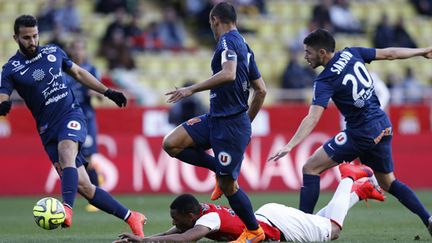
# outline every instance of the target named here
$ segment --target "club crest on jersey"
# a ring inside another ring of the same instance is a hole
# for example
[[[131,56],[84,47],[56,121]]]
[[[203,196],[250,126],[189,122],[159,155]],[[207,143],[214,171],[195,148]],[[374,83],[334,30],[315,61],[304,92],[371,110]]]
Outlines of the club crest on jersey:
[[[195,124],[196,123],[201,122],[201,119],[199,117],[196,117],[192,118],[187,121],[187,125],[191,126]]]
[[[218,154],[218,159],[221,165],[226,166],[230,164],[232,160],[232,159],[231,155],[223,151]]]
[[[56,57],[52,54],[50,54],[47,56],[47,60],[51,62],[55,62],[56,61]]]
[[[81,128],[81,124],[79,122],[72,120],[73,121],[69,121],[67,125],[67,128],[75,130],[80,130]]]
[[[341,145],[345,144],[347,140],[347,136],[345,132],[341,132],[335,136],[334,140],[337,145]]]

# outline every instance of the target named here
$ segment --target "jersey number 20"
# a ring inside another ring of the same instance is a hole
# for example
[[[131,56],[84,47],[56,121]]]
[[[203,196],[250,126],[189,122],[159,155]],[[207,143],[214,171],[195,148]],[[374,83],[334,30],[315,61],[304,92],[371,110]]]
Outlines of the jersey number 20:
[[[366,90],[369,90],[372,86],[372,79],[366,68],[364,64],[360,62],[356,62],[353,67],[354,73],[356,75],[350,74],[346,74],[342,82],[343,85],[348,85],[346,84],[350,81],[352,84],[352,96],[354,101],[355,101],[367,94],[365,98],[367,99],[370,95],[370,91],[366,93]],[[358,81],[360,81],[360,87],[359,85]]]

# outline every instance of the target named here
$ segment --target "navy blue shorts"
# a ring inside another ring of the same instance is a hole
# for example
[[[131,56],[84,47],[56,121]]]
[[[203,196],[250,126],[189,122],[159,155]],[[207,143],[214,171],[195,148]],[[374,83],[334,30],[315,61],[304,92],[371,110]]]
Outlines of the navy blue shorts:
[[[228,175],[235,179],[237,179],[239,175],[241,166],[246,148],[250,141],[251,137],[251,123],[247,113],[244,112],[239,114],[228,117],[212,117],[207,114],[188,120],[182,124],[195,143],[201,148],[205,150],[212,148],[216,159],[215,171],[217,175],[224,176]]]
[[[347,129],[341,132],[323,144],[323,147],[329,157],[337,163],[349,162],[357,158],[359,158],[363,164],[370,166],[375,171],[385,173],[393,172],[394,168],[392,156],[392,149],[391,145],[392,137],[392,130],[391,123],[386,119],[382,119],[362,128],[356,129]]]
[[[60,141],[68,139],[73,141],[78,142],[79,148],[76,163],[77,168],[82,165],[86,165],[87,163],[80,149],[85,140],[87,132],[85,119],[84,116],[80,110],[76,110],[71,112],[67,114],[60,120],[48,128],[44,133],[40,134],[45,150],[54,166],[58,163],[59,159],[58,152],[58,144]]]
[[[81,149],[82,153],[84,157],[89,157],[94,154],[98,152],[96,136],[97,136],[97,127],[96,118],[93,114],[92,116],[87,117],[86,121],[87,123],[87,135]]]

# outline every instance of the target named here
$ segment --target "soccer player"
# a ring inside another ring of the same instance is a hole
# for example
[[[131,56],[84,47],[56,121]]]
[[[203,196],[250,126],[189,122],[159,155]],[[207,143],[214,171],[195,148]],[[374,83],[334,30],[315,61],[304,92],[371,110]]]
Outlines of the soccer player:
[[[98,174],[92,160],[92,155],[98,153],[97,142],[97,126],[95,112],[91,102],[91,96],[100,95],[75,80],[70,76],[66,74],[66,79],[76,99],[79,103],[86,119],[87,129],[87,135],[83,144],[81,151],[85,159],[88,163],[86,169],[92,184],[98,187],[99,183]],[[82,39],[79,38],[72,41],[68,47],[67,52],[73,62],[89,72],[91,74],[98,80],[100,80],[100,75],[95,66],[92,65],[88,60],[86,50],[86,42]],[[89,203],[86,208],[87,211],[92,212],[98,211],[98,209]]]
[[[19,47],[18,51],[3,67],[0,83],[0,115],[6,115],[11,109],[10,95],[14,88],[24,100],[35,120],[37,128],[46,152],[61,178],[61,187],[63,202],[66,212],[66,218],[62,226],[71,228],[74,201],[77,191],[94,206],[127,222],[135,235],[143,236],[142,227],[146,219],[143,214],[131,211],[118,202],[107,192],[91,184],[83,164],[87,164],[80,149],[86,137],[86,121],[82,110],[66,81],[63,72],[67,73],[79,82],[91,89],[104,95],[115,102],[120,107],[125,107],[127,102],[126,98],[122,93],[107,88],[88,72],[71,61],[62,49],[53,45],[39,46],[39,38],[37,22],[33,16],[27,15],[21,15],[14,22],[14,38]]]
[[[209,16],[210,25],[217,43],[211,64],[213,76],[204,81],[187,87],[183,87],[167,93],[169,103],[174,103],[197,92],[210,89],[210,113],[189,120],[176,128],[164,138],[163,145],[164,150],[171,156],[190,164],[207,168],[216,173],[217,183],[212,199],[216,199],[224,194],[227,198],[231,207],[245,224],[247,228],[237,241],[244,242],[249,239],[252,243],[264,240],[264,233],[255,218],[250,200],[245,192],[239,187],[237,180],[246,147],[250,141],[251,133],[251,121],[255,118],[263,103],[266,92],[265,84],[259,72],[254,58],[254,54],[236,28],[236,12],[233,6],[225,1],[213,6]],[[252,86],[254,93],[250,108],[248,104],[249,90]],[[215,157],[209,155],[204,151],[210,148],[214,150]]]
[[[426,58],[432,58],[432,48],[391,48],[379,49],[356,47],[346,48],[341,51],[335,52],[335,40],[329,32],[323,29],[318,29],[308,35],[304,40],[305,58],[314,69],[322,65],[324,69],[314,81],[314,95],[308,114],[301,123],[295,134],[285,146],[270,156],[269,160],[275,161],[284,156],[309,135],[318,122],[328,104],[330,97],[346,119],[346,129],[329,140],[316,150],[303,167],[303,186],[300,193],[300,209],[307,213],[312,213],[319,197],[320,183],[320,173],[345,161],[351,161],[358,157],[362,163],[371,167],[374,171],[380,186],[394,196],[407,208],[419,216],[432,235],[432,219],[430,214],[425,208],[416,195],[411,189],[395,177],[391,150],[392,130],[392,125],[387,115],[380,107],[380,103],[374,91],[373,81],[364,64],[376,60],[385,60],[404,59],[416,56],[422,56]]]
[[[360,200],[369,199],[384,200],[384,195],[367,180],[359,183],[358,179],[371,176],[373,172],[366,166],[359,166],[346,163],[339,167],[342,175],[342,179],[334,195],[329,203],[315,215],[305,213],[297,209],[280,204],[274,203],[265,204],[254,213],[265,233],[266,241],[289,241],[302,242],[325,241],[337,239],[342,229],[344,219],[349,209]],[[121,240],[116,241],[116,243],[127,242],[195,242],[205,237],[212,240],[225,241],[237,238],[245,227],[237,215],[229,208],[217,205],[205,203],[199,203],[196,198],[189,194],[184,194],[177,197],[170,205],[170,213],[174,227],[165,232],[144,238],[134,236],[126,233],[120,235]]]

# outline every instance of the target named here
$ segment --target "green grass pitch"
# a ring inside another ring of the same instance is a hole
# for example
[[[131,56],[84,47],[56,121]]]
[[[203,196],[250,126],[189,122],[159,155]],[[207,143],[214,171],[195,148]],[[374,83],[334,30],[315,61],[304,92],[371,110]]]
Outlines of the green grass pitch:
[[[89,213],[85,212],[86,201],[81,197],[77,199],[74,209],[73,228],[67,229],[43,230],[35,224],[32,214],[32,209],[35,202],[44,196],[37,197],[0,197],[0,242],[111,242],[116,239],[118,234],[129,230],[126,224],[110,215],[101,212]],[[432,239],[418,217],[410,212],[389,194],[384,203],[369,201],[370,208],[363,202],[358,203],[348,213],[341,236],[336,242],[430,242]],[[175,194],[166,194],[158,195],[149,194],[132,196],[116,195],[117,199],[132,209],[144,212],[149,219],[144,229],[147,236],[168,229],[171,225],[168,208],[171,200],[175,198]],[[298,206],[299,193],[249,193],[255,209],[267,202],[277,202],[296,207]],[[432,191],[417,191],[418,195],[428,209],[432,211]],[[316,209],[320,208],[329,201],[332,193],[322,192]],[[210,194],[197,195],[201,201],[209,201]],[[228,205],[226,199],[222,199],[217,202],[223,205]]]

